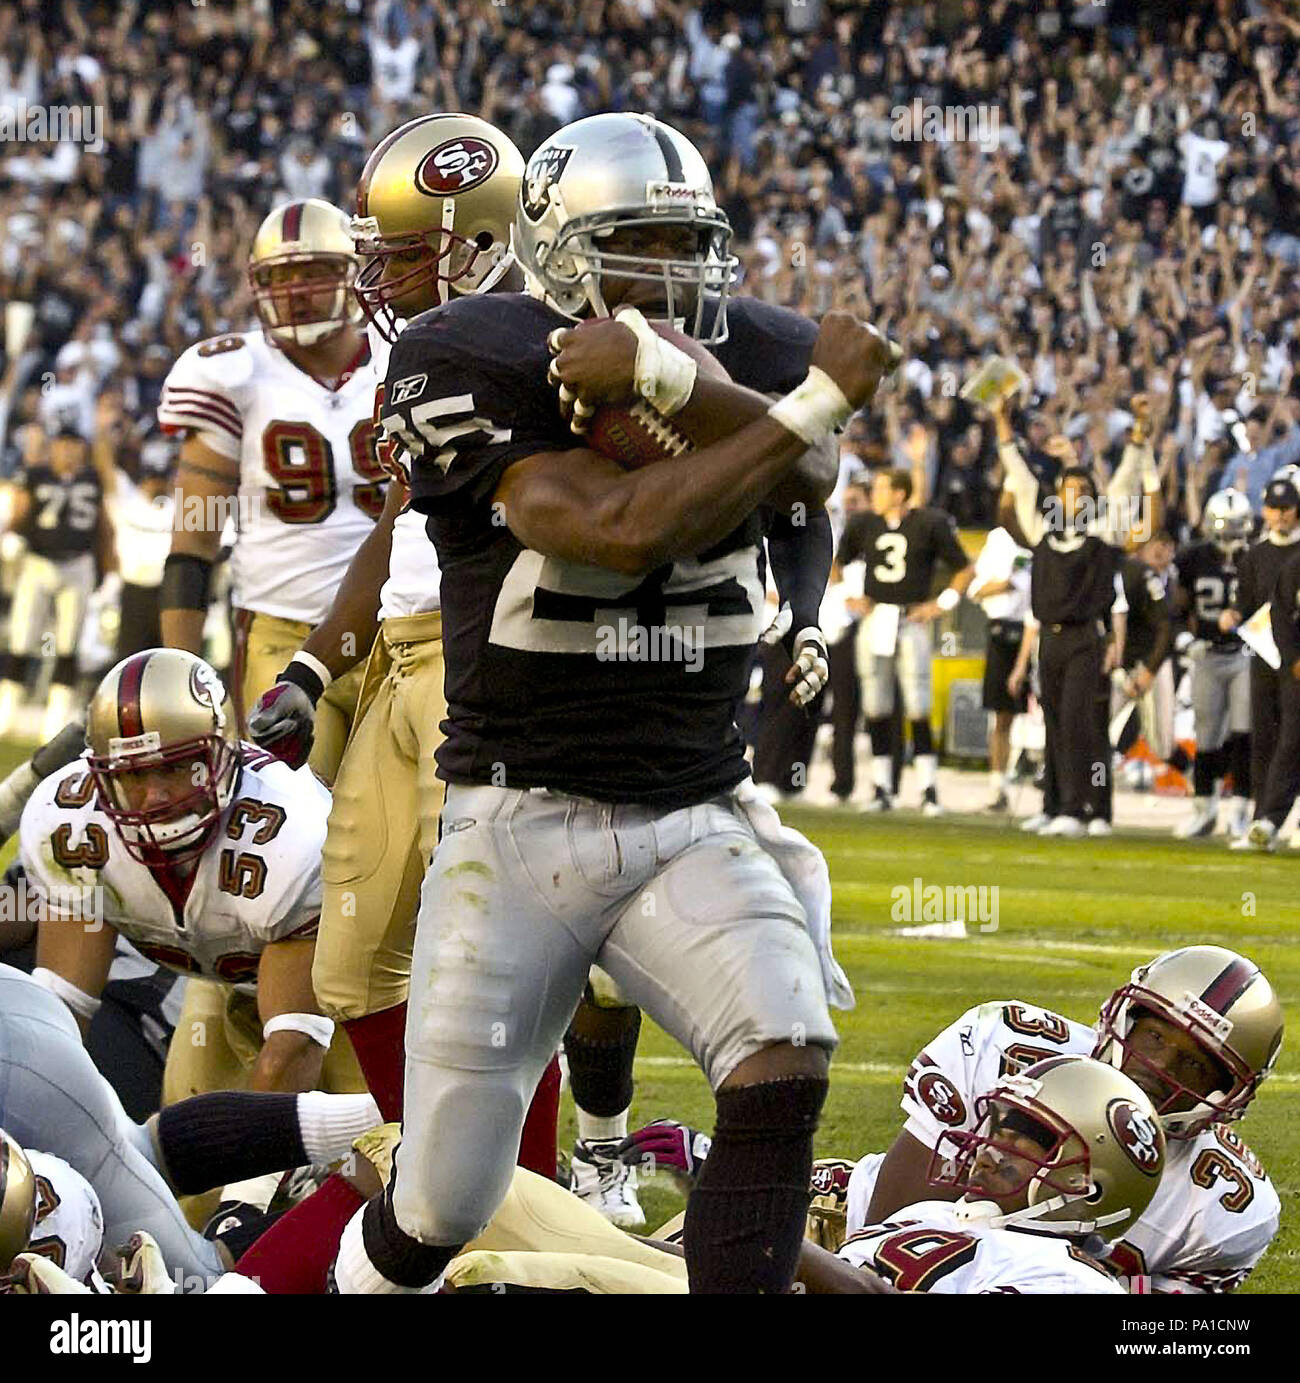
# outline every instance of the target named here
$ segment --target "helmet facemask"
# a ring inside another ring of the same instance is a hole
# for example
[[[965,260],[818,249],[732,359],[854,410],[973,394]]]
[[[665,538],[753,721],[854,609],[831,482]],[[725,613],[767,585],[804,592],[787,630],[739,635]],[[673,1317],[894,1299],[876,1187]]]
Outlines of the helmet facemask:
[[[1004,1225],[1032,1222],[1046,1233],[1081,1236],[1128,1216],[1126,1211],[1094,1219],[1087,1216],[1086,1201],[1097,1192],[1090,1175],[1090,1158],[1086,1142],[1070,1124],[1032,1097],[1013,1094],[1014,1077],[1006,1079],[996,1092],[980,1097],[975,1103],[976,1127],[971,1131],[944,1130],[933,1152],[927,1181],[936,1188],[960,1190],[966,1203],[995,1201],[999,1204],[1024,1199],[1024,1205],[991,1218],[989,1224]],[[1078,1207],[1067,1220],[1059,1217],[1066,1206]],[[1011,1135],[1020,1135],[1014,1149],[1008,1146]],[[1032,1152],[1025,1140],[1037,1146]]]
[[[452,294],[477,294],[496,286],[513,262],[508,245],[486,228],[471,237],[453,231],[455,200],[448,197],[443,204],[444,226],[439,230],[384,237],[376,217],[353,217],[351,229],[357,252],[364,262],[356,283],[356,295],[369,321],[386,341],[394,344],[400,331],[399,322],[448,302]],[[410,256],[409,267],[391,263],[399,256]]]
[[[1113,993],[1101,1010],[1098,1026],[1099,1040],[1093,1056],[1133,1075],[1135,1067],[1149,1074],[1168,1094],[1162,1098],[1155,1094],[1149,1095],[1166,1136],[1172,1139],[1191,1139],[1215,1122],[1229,1122],[1242,1117],[1267,1071],[1256,1074],[1227,1042],[1233,1024],[1190,992],[1176,1002],[1134,980]],[[1158,1018],[1191,1037],[1216,1064],[1225,1078],[1218,1089],[1203,1094],[1182,1082],[1138,1051],[1132,1037],[1138,1019],[1145,1015]]]
[[[257,313],[265,335],[277,347],[310,348],[322,345],[349,327],[359,325],[364,316],[355,294],[358,265],[353,256],[322,252],[309,254],[294,253],[269,257],[250,265],[248,277]],[[337,273],[277,282],[273,271],[278,267],[305,263],[333,267]],[[330,289],[331,277],[333,281],[332,297],[328,307],[322,307],[320,300]]]
[[[238,744],[216,733],[161,746],[156,732],[145,732],[129,747],[123,745],[106,756],[90,754],[89,768],[98,793],[100,807],[113,822],[129,856],[148,866],[177,865],[200,856],[236,793],[240,764]],[[191,789],[152,807],[134,807],[132,788],[150,774],[186,768]]]
[[[728,252],[732,231],[723,212],[699,207],[675,209],[668,214],[649,214],[642,208],[624,212],[602,212],[566,221],[552,244],[539,246],[537,276],[544,297],[567,316],[610,316],[603,285],[607,279],[653,284],[663,291],[659,304],[644,307],[647,317],[663,318],[696,339],[710,344],[725,340],[727,335],[726,308],[738,261]],[[664,258],[644,253],[620,253],[601,248],[601,241],[623,229],[685,227],[698,233],[698,247],[691,259]],[[706,332],[705,310],[709,299],[716,303],[713,319]]]

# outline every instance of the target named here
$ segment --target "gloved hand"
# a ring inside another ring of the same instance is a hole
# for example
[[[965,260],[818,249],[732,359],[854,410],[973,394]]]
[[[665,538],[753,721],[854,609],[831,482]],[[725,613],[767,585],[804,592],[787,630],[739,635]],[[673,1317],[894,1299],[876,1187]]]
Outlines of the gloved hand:
[[[712,1143],[709,1136],[675,1120],[661,1119],[636,1130],[614,1149],[613,1155],[627,1165],[650,1171],[664,1171],[693,1183],[707,1158]]]
[[[306,762],[313,746],[316,699],[294,681],[278,680],[259,700],[248,720],[249,735],[255,743],[296,769]]]
[[[789,700],[796,706],[806,706],[824,689],[829,677],[828,651],[825,638],[817,626],[807,626],[795,636],[791,650],[792,665],[784,680],[793,687]],[[760,638],[760,644],[773,646],[786,640],[793,625],[793,614],[790,604],[786,601]]]
[[[159,1246],[152,1236],[144,1231],[137,1231],[118,1252],[121,1267],[117,1277],[117,1291],[122,1294],[141,1295],[173,1295],[177,1293],[177,1284],[171,1277]]]

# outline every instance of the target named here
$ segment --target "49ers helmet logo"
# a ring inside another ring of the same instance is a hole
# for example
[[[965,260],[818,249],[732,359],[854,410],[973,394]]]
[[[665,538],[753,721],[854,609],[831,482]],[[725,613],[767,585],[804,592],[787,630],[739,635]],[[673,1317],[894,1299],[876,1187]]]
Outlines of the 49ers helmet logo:
[[[1147,1114],[1125,1099],[1116,1099],[1108,1106],[1107,1119],[1119,1145],[1138,1168],[1146,1174],[1158,1174],[1162,1165],[1159,1135],[1156,1126]]]
[[[427,195],[440,197],[462,193],[484,182],[495,170],[499,161],[496,148],[486,140],[473,136],[464,136],[445,141],[428,152],[421,161],[415,172],[415,182],[418,189]]]

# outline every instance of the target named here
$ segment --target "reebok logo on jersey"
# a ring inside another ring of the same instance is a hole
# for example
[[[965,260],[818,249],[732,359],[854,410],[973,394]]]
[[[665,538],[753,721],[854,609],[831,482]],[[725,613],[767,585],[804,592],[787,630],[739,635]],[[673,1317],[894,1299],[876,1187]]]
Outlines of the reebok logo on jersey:
[[[423,392],[428,380],[428,373],[422,373],[394,382],[388,402],[395,406],[405,403],[416,397]]]

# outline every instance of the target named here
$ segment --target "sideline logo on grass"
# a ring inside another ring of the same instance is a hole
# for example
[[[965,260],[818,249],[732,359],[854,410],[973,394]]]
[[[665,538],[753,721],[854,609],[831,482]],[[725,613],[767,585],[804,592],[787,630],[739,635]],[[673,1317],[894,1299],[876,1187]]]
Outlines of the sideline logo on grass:
[[[897,923],[912,924],[915,935],[964,937],[967,924],[978,923],[980,932],[997,932],[999,923],[999,886],[926,884],[921,877],[915,877],[910,884],[898,884],[891,889],[891,919]]]

